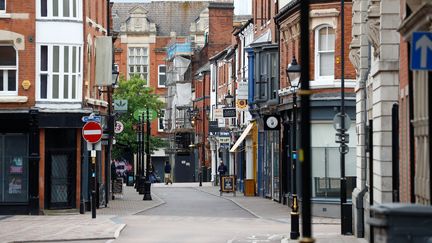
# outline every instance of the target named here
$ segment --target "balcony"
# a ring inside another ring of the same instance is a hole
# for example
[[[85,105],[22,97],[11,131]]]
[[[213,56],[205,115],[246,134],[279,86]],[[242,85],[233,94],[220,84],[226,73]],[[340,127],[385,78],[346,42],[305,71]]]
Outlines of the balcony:
[[[192,44],[191,42],[187,42],[185,43],[175,43],[171,45],[167,48],[167,58],[170,59],[171,59],[176,56],[189,56],[193,54],[192,48]]]

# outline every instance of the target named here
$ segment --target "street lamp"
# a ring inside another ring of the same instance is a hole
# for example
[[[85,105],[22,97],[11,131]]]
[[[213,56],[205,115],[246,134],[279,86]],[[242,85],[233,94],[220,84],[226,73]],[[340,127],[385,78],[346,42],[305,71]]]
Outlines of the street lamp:
[[[232,103],[234,99],[234,98],[230,93],[230,91],[228,91],[228,93],[225,97],[225,99],[228,106],[229,104],[229,107],[232,107]]]
[[[297,239],[299,236],[299,216],[298,205],[296,175],[297,151],[297,139],[296,135],[297,125],[297,93],[296,93],[300,83],[300,74],[301,68],[298,64],[296,59],[294,56],[291,63],[287,67],[286,72],[289,84],[292,91],[293,96],[292,123],[293,124],[292,129],[293,138],[292,155],[292,176],[293,180],[292,189],[292,193],[291,218],[291,226],[290,239]],[[293,86],[293,81],[297,79],[297,84]]]

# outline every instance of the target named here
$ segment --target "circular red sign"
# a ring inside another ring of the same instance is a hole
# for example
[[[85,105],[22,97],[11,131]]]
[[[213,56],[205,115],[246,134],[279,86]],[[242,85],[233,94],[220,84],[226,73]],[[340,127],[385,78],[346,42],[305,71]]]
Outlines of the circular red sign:
[[[99,123],[92,121],[88,122],[83,126],[82,132],[82,135],[85,140],[90,143],[95,143],[99,142],[102,137],[103,132],[102,129],[101,125]]]

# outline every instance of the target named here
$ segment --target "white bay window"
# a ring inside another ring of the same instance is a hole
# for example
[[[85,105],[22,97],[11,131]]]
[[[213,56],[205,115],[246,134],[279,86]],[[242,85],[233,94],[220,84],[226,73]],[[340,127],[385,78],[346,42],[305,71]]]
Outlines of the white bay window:
[[[39,45],[39,61],[38,70],[39,74],[38,97],[40,100],[55,101],[79,101],[81,97],[80,86],[81,88],[81,46],[71,45]]]
[[[82,0],[38,0],[38,12],[37,16],[40,18],[69,19],[82,20]]]

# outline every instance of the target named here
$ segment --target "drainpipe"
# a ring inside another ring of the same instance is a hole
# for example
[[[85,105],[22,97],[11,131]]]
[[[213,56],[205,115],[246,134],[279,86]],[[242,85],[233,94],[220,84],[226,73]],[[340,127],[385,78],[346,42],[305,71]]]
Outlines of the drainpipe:
[[[363,206],[364,197],[368,189],[366,186],[366,180],[361,186],[362,190],[360,191],[356,200],[356,209],[358,214],[357,227],[357,238],[364,238],[364,204]],[[363,109],[365,113],[362,122],[366,128],[368,123],[367,114],[367,94],[366,85],[367,79],[370,73],[371,61],[371,55],[370,57],[371,50],[371,46],[369,43],[368,50],[368,68],[365,74],[360,82],[360,88],[362,91],[362,95],[364,100],[363,105]],[[362,159],[365,166],[365,174],[368,167],[367,164],[367,159],[365,155]],[[365,136],[368,136],[368,132],[365,132]],[[365,129],[366,131],[369,129]],[[371,142],[373,141],[368,141]]]

